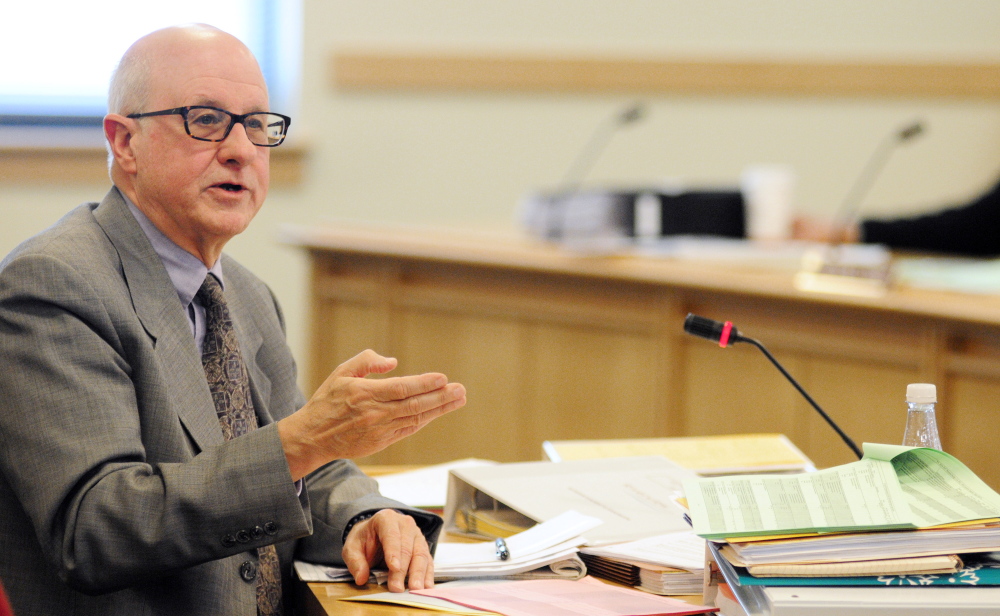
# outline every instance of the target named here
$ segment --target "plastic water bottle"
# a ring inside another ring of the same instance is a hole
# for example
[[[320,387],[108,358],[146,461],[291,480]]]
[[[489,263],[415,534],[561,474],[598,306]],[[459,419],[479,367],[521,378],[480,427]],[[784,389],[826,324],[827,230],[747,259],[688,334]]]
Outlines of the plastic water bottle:
[[[904,446],[933,448],[940,450],[941,446],[935,418],[936,388],[935,384],[920,383],[908,384],[906,395],[908,411],[903,443]]]

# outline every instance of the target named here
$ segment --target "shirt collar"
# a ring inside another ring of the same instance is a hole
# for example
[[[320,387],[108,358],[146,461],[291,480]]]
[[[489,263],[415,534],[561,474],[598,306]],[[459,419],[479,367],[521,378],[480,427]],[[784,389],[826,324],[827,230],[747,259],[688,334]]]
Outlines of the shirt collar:
[[[225,285],[222,273],[222,258],[218,259],[212,268],[207,268],[202,261],[176,244],[153,224],[145,215],[123,192],[123,199],[151,243],[154,250],[163,263],[181,301],[185,309],[189,306],[203,283],[208,273],[214,274],[224,289]]]

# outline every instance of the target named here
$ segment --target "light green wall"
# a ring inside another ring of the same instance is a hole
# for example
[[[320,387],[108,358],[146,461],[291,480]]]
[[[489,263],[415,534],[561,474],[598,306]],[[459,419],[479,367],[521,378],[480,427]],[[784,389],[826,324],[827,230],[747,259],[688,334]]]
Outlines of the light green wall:
[[[302,99],[292,126],[293,136],[310,146],[305,181],[294,188],[276,188],[250,231],[232,241],[228,250],[272,285],[285,305],[293,351],[305,358],[306,264],[302,254],[275,241],[280,223],[318,224],[326,220],[345,219],[515,230],[514,211],[523,193],[558,182],[599,121],[632,98],[608,95],[337,93],[327,75],[330,52],[342,47],[600,54],[671,58],[716,56],[770,59],[1000,61],[1000,3],[990,0],[841,0],[837,2],[798,0],[304,0]],[[671,178],[697,184],[734,184],[744,165],[765,162],[791,163],[798,170],[798,209],[817,214],[831,214],[882,135],[914,117],[926,120],[928,135],[896,153],[867,200],[869,212],[912,211],[967,197],[991,182],[1000,171],[1000,105],[992,102],[751,97],[643,96],[651,111],[645,122],[618,133],[589,176],[592,183],[647,184]],[[52,222],[73,204],[102,197],[106,185],[1,186],[0,253]]]

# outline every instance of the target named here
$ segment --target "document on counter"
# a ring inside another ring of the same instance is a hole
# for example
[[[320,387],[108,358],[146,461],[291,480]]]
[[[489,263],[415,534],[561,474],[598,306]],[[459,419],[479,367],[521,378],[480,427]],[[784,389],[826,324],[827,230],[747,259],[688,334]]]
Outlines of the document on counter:
[[[938,450],[865,443],[863,460],[817,472],[789,476],[761,475],[726,477],[685,481],[685,490],[695,533],[709,539],[718,539],[802,533],[924,528],[1000,517],[1000,496],[955,458]]]

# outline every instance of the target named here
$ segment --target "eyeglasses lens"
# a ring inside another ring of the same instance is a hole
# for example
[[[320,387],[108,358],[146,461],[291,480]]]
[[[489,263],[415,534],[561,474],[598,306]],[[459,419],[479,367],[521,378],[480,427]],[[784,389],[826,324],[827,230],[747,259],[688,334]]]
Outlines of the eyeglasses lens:
[[[188,131],[193,137],[211,141],[217,141],[222,140],[232,121],[232,116],[225,112],[209,108],[194,107],[190,109],[186,117]],[[243,123],[249,140],[256,145],[272,146],[281,142],[286,132],[286,123],[280,115],[262,112],[249,114],[244,118]]]

